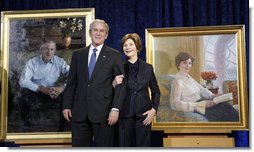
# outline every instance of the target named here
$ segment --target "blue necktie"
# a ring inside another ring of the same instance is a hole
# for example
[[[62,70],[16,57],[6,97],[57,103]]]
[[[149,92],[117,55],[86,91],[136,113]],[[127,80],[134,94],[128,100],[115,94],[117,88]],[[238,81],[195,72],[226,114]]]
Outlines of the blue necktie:
[[[89,72],[89,79],[90,79],[95,66],[96,60],[96,53],[97,49],[95,47],[93,50],[92,56],[91,54],[89,65],[88,64]]]

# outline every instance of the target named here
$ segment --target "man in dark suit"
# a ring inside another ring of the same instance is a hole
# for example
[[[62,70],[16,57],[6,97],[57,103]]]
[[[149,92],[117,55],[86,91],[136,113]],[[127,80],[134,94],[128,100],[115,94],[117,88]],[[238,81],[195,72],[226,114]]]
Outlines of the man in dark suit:
[[[97,19],[90,24],[89,34],[92,40],[92,44],[75,52],[72,57],[71,65],[66,88],[64,92],[63,109],[63,114],[66,120],[71,121],[72,137],[72,146],[77,147],[90,146],[93,136],[97,146],[102,146],[104,147],[113,146],[113,140],[114,124],[117,122],[124,98],[125,92],[125,85],[124,83],[114,88],[112,86],[112,82],[117,74],[124,74],[124,68],[120,52],[117,51],[105,45],[104,43],[108,35],[109,28],[107,23],[102,20]]]

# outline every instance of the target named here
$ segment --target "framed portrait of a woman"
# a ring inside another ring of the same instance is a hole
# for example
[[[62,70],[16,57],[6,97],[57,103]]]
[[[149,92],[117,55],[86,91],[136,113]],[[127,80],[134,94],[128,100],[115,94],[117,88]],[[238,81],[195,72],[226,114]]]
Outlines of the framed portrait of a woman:
[[[177,28],[162,28],[146,29],[146,35],[147,61],[153,65],[161,92],[161,96],[160,105],[152,126],[154,130],[163,130],[167,132],[180,133],[195,133],[229,132],[233,130],[244,130],[248,129],[248,108],[246,62],[244,25],[230,25],[226,26],[185,27]],[[209,106],[210,101],[213,105]]]

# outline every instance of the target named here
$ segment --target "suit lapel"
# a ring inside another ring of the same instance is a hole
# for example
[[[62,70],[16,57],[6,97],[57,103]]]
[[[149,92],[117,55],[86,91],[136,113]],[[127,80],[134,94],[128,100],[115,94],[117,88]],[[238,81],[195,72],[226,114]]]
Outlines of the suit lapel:
[[[99,72],[102,68],[105,63],[106,59],[108,58],[107,54],[107,50],[105,45],[103,45],[102,49],[99,55],[94,68],[90,81],[92,81],[94,78]]]
[[[88,72],[88,55],[90,46],[88,47],[86,47],[83,51],[81,56],[79,57],[81,57],[80,61],[83,62],[79,65],[81,65],[81,69],[85,69],[84,70],[80,70],[80,71],[84,71],[84,76],[85,74],[87,81],[89,78],[89,76],[87,70]]]

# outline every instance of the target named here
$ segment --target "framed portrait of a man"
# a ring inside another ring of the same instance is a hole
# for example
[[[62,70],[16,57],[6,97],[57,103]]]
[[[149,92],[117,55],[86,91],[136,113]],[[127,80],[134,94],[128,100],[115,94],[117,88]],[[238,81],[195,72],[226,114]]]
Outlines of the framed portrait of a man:
[[[58,70],[62,73],[67,73],[71,61],[72,53],[78,49],[86,46],[90,44],[89,33],[89,25],[94,20],[95,12],[94,8],[81,8],[77,9],[36,10],[26,11],[7,11],[1,12],[1,88],[0,116],[1,126],[0,139],[7,140],[13,140],[18,144],[25,144],[32,141],[32,143],[70,143],[71,135],[69,126],[61,122],[61,104],[52,107],[48,100],[43,101],[36,97],[30,96],[24,96],[22,89],[27,88],[36,93],[36,90],[30,88],[22,82],[24,78],[32,73],[26,71],[36,71],[33,79],[34,83],[44,75],[46,76],[45,80],[45,84],[56,83],[62,84],[63,88],[66,80],[62,75],[55,74]],[[36,69],[34,65],[40,63],[40,61],[36,62],[36,58],[44,60],[51,55],[42,51],[54,49],[53,56],[57,58],[50,58],[50,63],[54,64],[59,61],[57,68],[53,69],[56,72],[49,72],[41,65]],[[24,100],[29,100],[29,104],[24,104]]]

